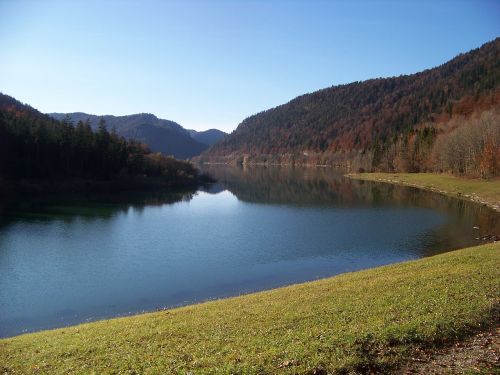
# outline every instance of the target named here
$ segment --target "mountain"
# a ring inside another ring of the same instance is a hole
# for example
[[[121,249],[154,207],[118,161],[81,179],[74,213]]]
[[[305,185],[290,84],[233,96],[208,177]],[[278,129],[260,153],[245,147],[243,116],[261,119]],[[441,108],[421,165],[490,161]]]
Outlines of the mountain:
[[[324,164],[345,166],[351,169],[416,171],[428,169],[429,165],[436,162],[431,160],[434,145],[471,118],[487,110],[498,108],[500,104],[500,37],[479,48],[458,56],[443,65],[414,74],[388,78],[380,78],[331,87],[300,96],[287,103],[246,118],[235,131],[201,155],[198,159],[203,162],[290,164]],[[494,155],[500,155],[495,149],[500,145],[495,143],[491,147]],[[497,121],[498,113],[493,113],[491,121]],[[468,170],[466,166],[461,169],[461,173]]]
[[[209,147],[206,144],[202,143],[191,137],[190,133],[180,125],[175,122],[158,118],[152,114],[146,114],[144,113],[125,116],[112,116],[110,115],[100,116],[78,112],[73,113],[50,113],[49,115],[54,118],[61,121],[67,118],[75,125],[80,121],[84,122],[88,119],[93,130],[97,130],[100,119],[105,120],[106,126],[109,130],[114,129],[118,135],[125,137],[127,139],[134,139],[148,145],[152,152],[160,152],[165,155],[171,155],[179,159],[187,159],[200,154]]]
[[[192,138],[201,143],[206,145],[211,146],[218,142],[222,139],[228,135],[224,132],[217,129],[210,129],[208,130],[199,132],[195,130],[188,130],[188,131]]]

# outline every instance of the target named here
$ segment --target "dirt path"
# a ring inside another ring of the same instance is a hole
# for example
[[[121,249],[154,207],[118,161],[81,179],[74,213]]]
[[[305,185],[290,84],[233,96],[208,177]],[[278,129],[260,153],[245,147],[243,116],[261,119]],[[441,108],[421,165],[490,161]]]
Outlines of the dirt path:
[[[480,333],[472,337],[465,341],[457,343],[451,347],[440,349],[428,349],[417,352],[409,362],[395,373],[400,374],[500,374],[500,324],[488,331]]]

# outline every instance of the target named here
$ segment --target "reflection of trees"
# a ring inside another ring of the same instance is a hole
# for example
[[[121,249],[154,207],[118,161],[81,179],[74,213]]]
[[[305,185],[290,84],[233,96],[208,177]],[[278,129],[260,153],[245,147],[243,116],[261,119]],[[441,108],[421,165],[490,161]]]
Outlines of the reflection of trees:
[[[35,200],[4,201],[0,203],[0,224],[6,225],[13,221],[21,220],[25,221],[34,220],[52,220],[57,219],[71,222],[77,219],[91,221],[104,218],[110,218],[122,213],[126,213],[130,209],[140,212],[147,206],[156,206],[191,200],[196,190],[187,188],[182,190],[175,190],[148,192],[129,192],[93,194],[89,196],[76,195],[61,197],[53,197]]]

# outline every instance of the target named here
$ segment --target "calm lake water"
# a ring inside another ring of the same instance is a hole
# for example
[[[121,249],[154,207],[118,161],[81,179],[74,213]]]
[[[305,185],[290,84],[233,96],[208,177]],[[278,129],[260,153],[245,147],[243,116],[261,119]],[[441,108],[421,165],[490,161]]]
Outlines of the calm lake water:
[[[477,235],[500,233],[500,216],[486,207],[410,188],[348,180],[330,169],[254,168],[233,168],[213,167],[207,170],[220,182],[196,192],[166,193],[129,196],[118,195],[85,199],[25,202],[3,209],[0,225],[0,337],[93,320],[187,304],[266,289],[380,265],[418,258],[478,243]]]

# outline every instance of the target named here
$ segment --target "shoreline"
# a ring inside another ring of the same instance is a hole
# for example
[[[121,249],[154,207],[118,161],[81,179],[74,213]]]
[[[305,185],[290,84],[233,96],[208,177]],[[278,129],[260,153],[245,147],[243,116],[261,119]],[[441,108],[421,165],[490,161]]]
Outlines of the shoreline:
[[[413,187],[442,194],[456,198],[467,200],[476,203],[487,206],[495,211],[500,212],[500,179],[488,180],[484,180],[470,179],[449,175],[429,173],[348,173],[345,177],[356,180],[371,181]],[[489,197],[484,196],[483,190],[488,190]]]
[[[0,373],[78,373],[82,372],[193,373],[363,373],[369,372],[398,373],[404,369],[430,369],[455,366],[449,356],[455,356],[467,367],[470,356],[454,349],[458,345],[475,346],[474,356],[488,356],[488,348],[466,342],[490,342],[477,339],[499,329],[500,295],[498,291],[500,241],[452,251],[437,255],[338,275],[283,287],[161,310],[108,318],[86,323],[0,338]],[[442,186],[451,180],[468,188],[472,185],[486,189],[489,198],[494,197],[500,181],[472,181],[449,176],[426,174],[353,174],[345,177],[409,186],[486,204],[472,199],[470,190],[447,190]]]
[[[409,360],[408,354],[421,347],[428,348],[458,342],[499,323],[495,314],[500,298],[496,291],[500,243],[491,243],[420,259],[393,264],[265,291],[166,310],[104,320],[51,330],[25,334],[0,340],[0,359],[6,371],[53,373],[72,373],[84,367],[97,372],[126,369],[172,372],[186,371],[201,372],[208,371],[235,372],[256,369],[269,372],[329,373],[335,371],[371,369],[382,371],[398,368]],[[114,361],[111,365],[93,354],[96,348]],[[341,355],[328,349],[333,344],[341,349]],[[165,349],[151,352],[150,347]],[[118,352],[130,355],[122,358]]]

